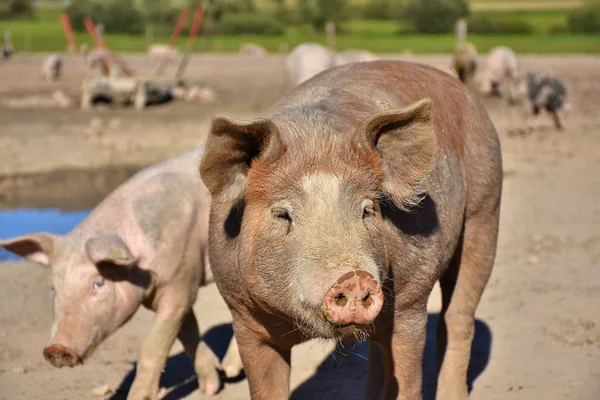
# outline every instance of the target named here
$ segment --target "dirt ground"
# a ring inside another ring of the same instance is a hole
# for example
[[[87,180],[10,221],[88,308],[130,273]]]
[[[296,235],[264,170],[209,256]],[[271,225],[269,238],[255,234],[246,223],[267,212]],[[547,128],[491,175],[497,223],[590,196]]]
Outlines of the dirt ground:
[[[473,398],[488,400],[503,399],[563,399],[594,400],[600,398],[600,112],[600,58],[522,56],[522,69],[555,74],[566,81],[574,108],[563,132],[554,131],[549,117],[544,118],[541,130],[527,135],[508,135],[511,120],[501,100],[483,99],[502,139],[505,177],[499,249],[496,266],[477,313],[476,335],[470,374]],[[281,55],[258,59],[228,55],[195,56],[188,71],[188,78],[214,87],[218,98],[214,104],[169,104],[140,112],[105,108],[87,112],[76,110],[12,110],[0,105],[0,208],[33,207],[89,208],[138,168],[202,144],[212,115],[219,113],[245,118],[257,115],[287,90]],[[94,399],[93,389],[105,384],[116,393],[112,398],[122,399],[131,381],[138,348],[154,317],[144,310],[98,349],[83,367],[58,370],[46,363],[40,351],[49,337],[52,315],[46,270],[33,264],[9,262],[0,265],[0,400],[44,399]],[[361,399],[366,373],[365,346],[357,346],[346,354],[331,354],[332,345],[314,341],[295,347],[292,359],[294,399]],[[42,84],[39,77],[40,56],[20,56],[0,65],[0,100],[50,92],[58,88],[76,96],[81,75],[70,61],[66,64],[66,79],[57,84]],[[201,289],[195,309],[208,342],[222,355],[231,335],[230,316],[214,286]],[[163,399],[199,398],[192,367],[178,343],[173,349],[161,383]],[[424,398],[431,399],[435,391],[434,336],[430,335],[426,344]],[[226,382],[217,399],[249,399],[244,377]],[[439,308],[439,293],[435,289],[431,297],[429,333],[434,333]],[[151,70],[143,56],[125,57],[139,71]],[[448,64],[448,56],[415,58],[423,63]]]

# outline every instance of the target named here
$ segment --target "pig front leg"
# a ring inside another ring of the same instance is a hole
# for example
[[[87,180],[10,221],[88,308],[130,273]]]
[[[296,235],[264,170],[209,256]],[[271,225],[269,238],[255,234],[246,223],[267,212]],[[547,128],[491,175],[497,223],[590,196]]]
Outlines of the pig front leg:
[[[422,400],[422,364],[426,335],[427,313],[426,305],[410,310],[396,311],[394,326],[390,336],[381,339],[378,346],[374,343],[369,345],[369,359],[372,355],[374,360],[369,360],[369,368],[368,385],[366,395],[366,399],[381,399],[380,388],[383,380],[383,400]],[[379,370],[383,366],[383,371]]]
[[[243,366],[241,358],[239,354],[239,348],[235,336],[233,336],[231,340],[226,353],[223,360],[222,365],[222,369],[226,377],[231,378],[237,377],[242,372]]]
[[[221,383],[217,371],[219,364],[219,360],[210,348],[201,339],[199,328],[194,312],[191,309],[184,319],[178,337],[184,347],[186,352],[193,361],[196,372],[198,376],[199,389],[202,394],[214,395],[219,391]]]
[[[160,375],[165,366],[168,354],[182,325],[183,318],[185,313],[179,309],[175,310],[160,310],[159,308],[154,324],[150,333],[143,343],[140,352],[137,368],[136,376],[128,394],[127,400],[156,400],[158,395]]]
[[[239,351],[247,377],[249,385],[252,400],[285,400],[289,399],[290,393],[290,373],[291,349],[282,349],[269,342],[266,337],[249,328],[240,322],[236,323],[236,319],[234,316],[234,325],[235,337],[238,343]]]

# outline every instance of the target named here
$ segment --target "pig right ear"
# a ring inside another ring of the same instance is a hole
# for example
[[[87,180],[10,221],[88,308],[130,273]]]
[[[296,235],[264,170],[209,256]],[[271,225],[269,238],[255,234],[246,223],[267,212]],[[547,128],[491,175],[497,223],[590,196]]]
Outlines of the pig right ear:
[[[86,241],[84,246],[86,253],[92,262],[99,264],[105,262],[121,266],[132,266],[137,262],[137,258],[133,256],[131,252],[120,236],[113,234],[103,234],[92,238],[91,238]]]
[[[62,237],[48,233],[34,233],[0,241],[0,246],[13,253],[42,265],[48,266],[50,263],[50,256],[58,246],[58,245]]]
[[[205,147],[205,151],[200,164],[200,176],[213,197],[224,197],[230,201],[237,201],[241,199],[244,193],[246,186],[248,171],[253,161],[259,158],[266,160],[270,159],[274,160],[280,154],[283,148],[278,129],[273,122],[267,119],[257,119],[245,122],[236,120],[223,116],[219,116],[214,119]]]

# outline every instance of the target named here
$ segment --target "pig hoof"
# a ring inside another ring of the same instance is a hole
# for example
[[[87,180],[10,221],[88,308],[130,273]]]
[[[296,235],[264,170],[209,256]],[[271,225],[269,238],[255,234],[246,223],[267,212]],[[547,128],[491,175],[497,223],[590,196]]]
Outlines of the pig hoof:
[[[199,386],[200,393],[212,396],[218,393],[221,387],[221,382],[215,369],[214,375],[212,373],[210,377],[206,376],[200,379]]]
[[[239,376],[243,368],[241,366],[235,365],[225,365],[221,368],[224,374],[227,378],[235,378]]]

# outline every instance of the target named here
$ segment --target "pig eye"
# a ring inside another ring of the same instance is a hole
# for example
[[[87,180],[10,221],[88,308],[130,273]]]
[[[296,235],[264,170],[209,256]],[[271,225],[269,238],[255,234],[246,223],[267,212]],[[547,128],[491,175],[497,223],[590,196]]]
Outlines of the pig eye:
[[[290,223],[292,222],[289,212],[287,209],[280,207],[276,207],[272,209],[272,215],[277,218],[283,220],[284,220]]]
[[[103,278],[99,278],[93,282],[93,289],[96,290],[97,290],[104,286],[105,281]]]
[[[56,294],[55,288],[53,284],[51,284],[50,287],[50,292],[52,297],[54,297]]]
[[[362,208],[362,215],[363,219],[365,219],[369,217],[375,216],[375,207],[373,201],[369,199],[365,199],[361,204]]]

